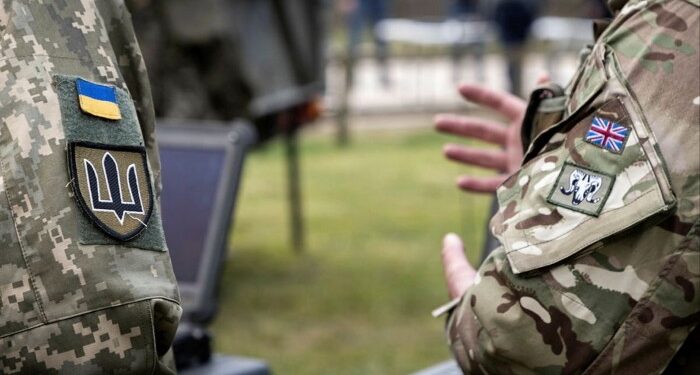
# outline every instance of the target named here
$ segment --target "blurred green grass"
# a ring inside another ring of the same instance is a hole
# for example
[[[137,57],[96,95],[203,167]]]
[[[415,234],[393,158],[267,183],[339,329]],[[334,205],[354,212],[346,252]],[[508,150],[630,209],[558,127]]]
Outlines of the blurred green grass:
[[[307,247],[305,254],[295,255],[290,247],[283,146],[278,141],[252,153],[246,163],[234,232],[222,282],[220,312],[213,326],[216,351],[261,358],[268,360],[275,374],[403,374],[421,369],[449,357],[442,331],[444,320],[430,318],[430,310],[446,301],[439,256],[442,235],[451,230],[464,236],[472,262],[479,258],[489,201],[487,197],[460,193],[454,186],[455,177],[468,169],[442,160],[441,145],[450,139],[425,128],[421,130],[387,132],[371,131],[355,133],[351,147],[339,149],[330,134],[305,134],[302,138],[302,180],[306,221]],[[407,121],[431,121],[419,116]]]

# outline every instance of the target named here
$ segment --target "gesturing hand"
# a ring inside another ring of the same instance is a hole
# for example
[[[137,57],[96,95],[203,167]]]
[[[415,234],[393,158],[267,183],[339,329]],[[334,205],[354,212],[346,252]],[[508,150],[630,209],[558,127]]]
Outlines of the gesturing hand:
[[[501,146],[501,150],[489,150],[453,144],[446,144],[442,151],[448,159],[461,163],[491,169],[499,172],[498,176],[481,177],[469,175],[460,176],[457,181],[457,185],[462,189],[470,192],[491,193],[511,174],[518,170],[523,157],[523,153],[520,133],[521,125],[526,109],[526,103],[521,99],[508,93],[491,89],[485,86],[473,84],[464,84],[459,87],[460,94],[467,100],[495,111],[507,119],[507,124],[503,124],[479,117],[471,117],[448,114],[441,114],[436,116],[434,122],[438,131],[455,135],[466,138],[478,139]],[[549,78],[541,77],[539,83],[545,82]]]

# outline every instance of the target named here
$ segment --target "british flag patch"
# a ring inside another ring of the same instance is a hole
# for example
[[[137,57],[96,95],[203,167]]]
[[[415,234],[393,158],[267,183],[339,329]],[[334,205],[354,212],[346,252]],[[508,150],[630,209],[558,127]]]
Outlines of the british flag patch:
[[[609,120],[599,117],[594,117],[590,128],[586,134],[585,141],[592,144],[617,154],[621,154],[624,148],[630,129],[624,126]]]

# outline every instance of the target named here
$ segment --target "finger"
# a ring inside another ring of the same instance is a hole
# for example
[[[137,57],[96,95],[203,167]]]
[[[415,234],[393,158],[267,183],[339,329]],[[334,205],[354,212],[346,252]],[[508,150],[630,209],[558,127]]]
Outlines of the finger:
[[[542,85],[550,82],[551,80],[551,78],[548,72],[541,72],[538,77],[536,81],[537,86],[538,85]]]
[[[505,171],[508,167],[508,158],[506,152],[499,150],[489,150],[462,146],[451,144],[443,146],[443,152],[448,159],[465,164],[477,166],[485,168],[494,169],[500,171]]]
[[[499,186],[507,179],[507,175],[499,175],[497,176],[484,177],[468,176],[462,176],[457,179],[457,184],[460,189],[470,192],[477,193],[494,193]]]
[[[464,248],[461,240],[457,235],[450,233],[444,237],[443,241],[442,258],[443,271],[450,298],[455,298],[461,296],[473,282],[475,274],[475,270],[468,261],[464,253]]]
[[[496,144],[504,145],[507,138],[507,131],[506,127],[498,123],[479,118],[453,115],[447,114],[436,115],[434,119],[435,126],[438,131],[459,136],[475,138],[488,142]]]
[[[466,99],[470,101],[490,108],[504,115],[511,120],[515,120],[520,119],[525,110],[526,106],[525,102],[519,98],[511,94],[501,91],[494,90],[485,86],[476,84],[464,84],[459,87],[460,94]]]

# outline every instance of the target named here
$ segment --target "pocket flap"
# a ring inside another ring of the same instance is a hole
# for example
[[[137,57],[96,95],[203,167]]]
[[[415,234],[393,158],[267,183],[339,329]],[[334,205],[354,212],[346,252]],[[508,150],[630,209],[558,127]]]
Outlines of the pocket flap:
[[[593,245],[604,243],[606,238],[636,225],[658,213],[669,211],[675,206],[675,198],[670,190],[663,166],[657,162],[660,158],[643,129],[642,115],[631,114],[626,108],[634,108],[627,97],[615,95],[601,100],[603,104],[586,116],[564,121],[562,128],[567,131],[554,134],[542,152],[530,160],[498,189],[497,194],[501,208],[491,221],[492,231],[503,245],[514,273],[527,272],[559,262]]]

